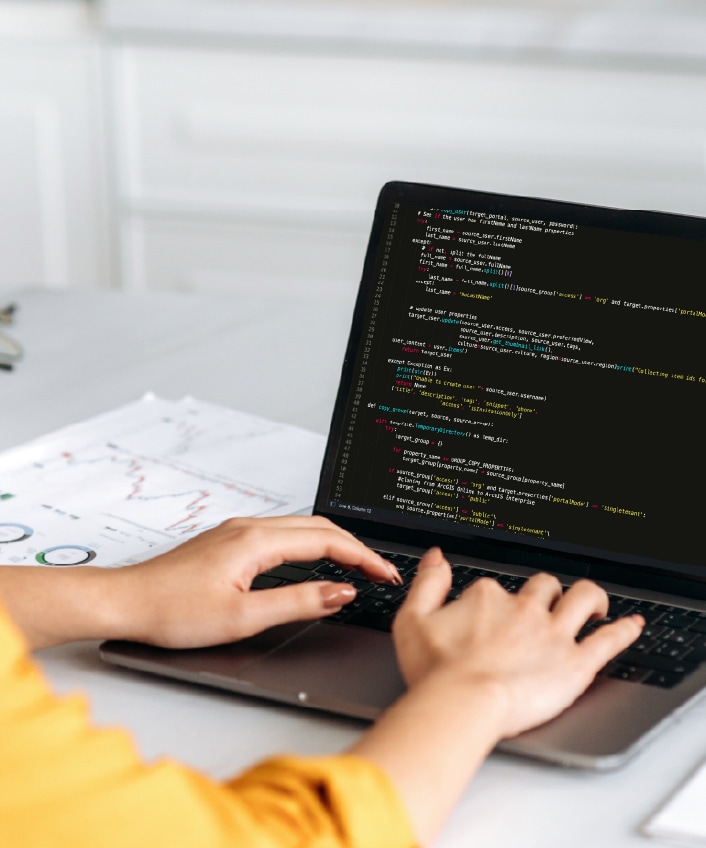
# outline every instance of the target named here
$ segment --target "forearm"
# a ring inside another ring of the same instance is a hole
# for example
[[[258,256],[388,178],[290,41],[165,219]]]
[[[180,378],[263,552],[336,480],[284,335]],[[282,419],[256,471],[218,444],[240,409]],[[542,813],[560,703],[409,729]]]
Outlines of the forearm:
[[[500,738],[503,706],[501,693],[495,684],[478,682],[474,683],[451,679],[445,672],[430,676],[400,699],[351,749],[351,753],[367,758],[383,769],[397,789],[410,817],[414,831],[421,845],[428,845],[433,840],[471,779]]]
[[[37,567],[15,566],[0,566],[0,599],[8,612],[24,634],[32,650],[73,641],[125,636],[121,613],[125,605],[120,603],[119,583],[117,570],[88,567],[74,567],[61,570]]]

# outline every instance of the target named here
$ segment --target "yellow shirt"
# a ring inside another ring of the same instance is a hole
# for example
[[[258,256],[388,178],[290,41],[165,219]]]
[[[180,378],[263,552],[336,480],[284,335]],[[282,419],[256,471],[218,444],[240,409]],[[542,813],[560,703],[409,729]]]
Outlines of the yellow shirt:
[[[133,848],[237,846],[241,848],[357,846],[364,848],[410,848],[414,843],[409,821],[392,784],[374,764],[352,755],[304,759],[289,757],[270,759],[222,785],[169,759],[150,765],[142,764],[126,731],[93,729],[89,724],[85,699],[81,696],[57,698],[28,654],[24,639],[0,607],[0,847],[7,848]]]

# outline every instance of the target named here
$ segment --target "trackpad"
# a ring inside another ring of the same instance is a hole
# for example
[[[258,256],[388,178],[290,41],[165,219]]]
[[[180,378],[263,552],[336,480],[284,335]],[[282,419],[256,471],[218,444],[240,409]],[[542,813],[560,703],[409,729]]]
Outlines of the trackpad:
[[[268,693],[276,693],[300,704],[358,717],[372,719],[393,702],[405,689],[395,658],[392,640],[389,634],[366,629],[320,622],[305,630],[260,660],[256,660],[240,671],[239,678]]]

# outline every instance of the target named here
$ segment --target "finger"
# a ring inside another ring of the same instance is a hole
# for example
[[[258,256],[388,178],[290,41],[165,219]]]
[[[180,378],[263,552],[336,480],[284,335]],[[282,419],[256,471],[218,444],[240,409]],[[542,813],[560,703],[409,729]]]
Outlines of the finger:
[[[548,609],[552,609],[562,596],[563,592],[561,583],[555,576],[545,573],[538,573],[529,578],[520,588],[516,594],[534,598]]]
[[[403,580],[397,568],[380,554],[355,538],[352,534],[344,533],[339,538],[331,535],[328,538],[328,546],[322,557],[331,560],[341,567],[361,574],[373,582],[383,582],[401,586]],[[329,530],[321,530],[316,532],[331,534]],[[290,561],[296,561],[291,556]],[[307,533],[313,532],[308,529]]]
[[[637,639],[645,625],[645,619],[640,615],[629,615],[609,624],[603,625],[583,639],[578,647],[596,673]]]
[[[271,535],[273,530],[306,533],[319,531],[335,534],[359,550],[371,550],[350,533],[322,516],[294,516],[290,515],[264,518],[234,518],[228,519],[210,531],[206,531],[203,536],[210,535],[216,538],[225,538],[241,544],[244,538],[255,536],[256,543],[249,548],[256,555],[255,546],[261,546],[260,554],[270,552],[275,553],[274,559],[268,556],[257,569],[259,573],[286,561],[303,561],[325,557],[336,560],[340,565],[359,571],[372,580],[378,582],[382,581],[402,585],[403,581],[396,567],[378,555],[372,558],[366,556],[359,562],[352,562],[350,556],[339,558],[334,555],[318,551],[309,555],[297,553],[295,550],[277,551],[262,538],[263,531],[267,533],[268,539],[275,538]]]
[[[608,596],[604,589],[591,581],[582,579],[574,583],[555,604],[554,611],[556,618],[572,632],[577,633],[588,620],[594,618],[602,619],[608,614]]]
[[[434,547],[427,551],[421,559],[418,566],[417,572],[411,584],[406,598],[400,609],[400,613],[404,615],[411,613],[423,616],[428,614],[443,605],[450,589],[452,576],[449,564],[438,547]]]
[[[296,621],[305,621],[319,618],[335,613],[344,605],[351,602],[356,596],[356,589],[350,584],[342,582],[322,581],[310,581],[310,582],[251,592],[242,599],[242,604],[239,608],[240,616],[240,625],[247,635],[252,635],[275,625]]]
[[[389,582],[402,582],[397,569],[376,552],[349,534],[338,532],[337,528],[321,527],[263,527],[258,524],[250,527],[241,537],[241,543],[248,549],[251,560],[257,563],[257,573],[261,573],[284,562],[303,562],[323,558],[331,559],[344,567],[359,571],[371,579]]]
[[[312,529],[335,531],[350,542],[359,546],[363,545],[366,551],[371,550],[368,546],[358,540],[353,534],[337,525],[328,519],[321,516],[288,516],[282,518],[281,523],[271,525],[276,527],[307,530]],[[375,581],[383,580],[387,582],[392,582],[398,585],[403,585],[403,580],[397,568],[382,556],[378,555],[376,564],[371,565],[373,570],[371,572],[368,564],[364,562],[359,567],[352,565],[345,561],[339,561],[331,554],[328,558],[336,560],[339,565],[361,571],[366,576]],[[376,566],[380,564],[384,567],[383,572]]]
[[[258,519],[263,521],[274,527],[289,528],[287,527],[307,529],[326,529],[336,531],[342,535],[354,539],[353,534],[323,516],[318,516],[310,515],[306,516],[298,515],[283,516]]]

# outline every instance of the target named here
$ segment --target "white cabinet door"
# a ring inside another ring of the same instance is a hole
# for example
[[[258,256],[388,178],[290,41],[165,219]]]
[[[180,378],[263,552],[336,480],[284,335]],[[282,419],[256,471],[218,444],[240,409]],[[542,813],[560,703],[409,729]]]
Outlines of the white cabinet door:
[[[131,205],[223,212],[270,209],[340,214],[367,212],[369,199],[386,180],[403,178],[617,205],[682,206],[678,211],[706,211],[691,189],[706,188],[706,75],[678,75],[553,65],[322,55],[259,51],[134,47],[121,50],[115,68],[119,120],[115,122],[121,154],[120,196]]]
[[[116,48],[111,67],[119,168],[118,195],[126,222],[127,282],[152,288],[164,286],[174,255],[183,255],[182,239],[216,238],[174,226],[172,243],[164,226],[157,234],[155,221],[228,221],[233,231],[215,250],[223,263],[230,254],[230,278],[237,289],[257,268],[251,258],[267,244],[290,244],[286,279],[310,282],[322,278],[316,238],[296,242],[301,229],[320,236],[318,251],[329,254],[340,234],[340,268],[351,266],[343,251],[366,231],[377,191],[386,180],[405,179],[613,206],[660,209],[706,215],[706,92],[706,75],[684,75],[561,64],[420,59],[378,55],[287,52],[273,49],[195,48],[143,44]],[[183,274],[181,285],[213,290],[213,274]],[[273,258],[262,253],[271,286],[277,289]],[[143,219],[144,253],[136,248],[135,235]],[[337,285],[341,274],[331,273],[330,285]]]
[[[352,307],[361,275],[369,228],[352,231],[319,225],[296,223],[272,219],[266,224],[244,220],[221,222],[195,219],[171,220],[135,215],[122,223],[123,273],[125,288],[210,293],[235,293],[295,296],[311,303],[324,301],[344,303]]]
[[[57,288],[72,286],[94,287],[108,284],[108,233],[104,186],[105,165],[101,133],[101,62],[97,43],[81,39],[67,39],[66,43],[18,41],[0,42],[0,172],[3,176],[0,197],[0,288],[44,287]]]

